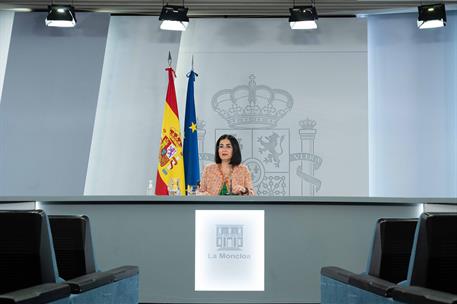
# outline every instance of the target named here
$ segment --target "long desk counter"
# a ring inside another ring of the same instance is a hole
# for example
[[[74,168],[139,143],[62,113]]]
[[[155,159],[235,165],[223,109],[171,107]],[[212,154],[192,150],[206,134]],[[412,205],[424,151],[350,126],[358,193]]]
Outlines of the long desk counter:
[[[98,266],[102,270],[125,264],[138,265],[140,269],[140,303],[320,303],[320,267],[333,265],[359,272],[365,271],[372,240],[376,220],[385,217],[416,217],[423,211],[457,211],[457,198],[389,198],[343,197],[202,197],[108,196],[84,196],[80,197],[0,197],[0,209],[43,209],[49,214],[86,214],[90,217],[94,245]],[[265,272],[264,291],[195,291],[195,215],[197,210],[264,210]]]
[[[452,205],[457,204],[457,198],[423,198],[419,197],[415,198],[381,197],[315,197],[284,196],[278,197],[248,196],[61,196],[12,196],[10,197],[0,197],[0,203],[39,202],[46,204],[190,204],[242,204],[265,205],[276,204],[281,205],[285,204],[296,205],[319,205],[323,204],[332,205],[376,205],[380,204],[385,205],[447,204]]]

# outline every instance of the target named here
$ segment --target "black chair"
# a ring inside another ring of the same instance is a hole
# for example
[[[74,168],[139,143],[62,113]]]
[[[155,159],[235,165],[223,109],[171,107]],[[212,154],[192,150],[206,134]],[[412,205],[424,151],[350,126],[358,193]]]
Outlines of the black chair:
[[[425,304],[444,303],[453,304],[457,303],[457,213],[423,213],[420,218],[420,224],[416,233],[412,257],[409,268],[408,278],[405,284],[396,287],[392,292],[393,298],[397,301],[405,303]]]
[[[0,303],[46,303],[56,301],[60,299],[59,303],[69,303],[70,287],[65,284],[58,284],[57,269],[51,239],[48,221],[45,213],[41,210],[23,211],[0,211]]]
[[[415,232],[417,225],[417,219],[380,219],[377,223],[372,252],[367,274],[358,274],[353,276],[349,279],[349,283],[354,286],[384,297],[390,297],[390,290],[400,282],[406,280],[407,276]]]
[[[106,286],[103,292],[106,299],[106,294],[112,294],[112,302],[119,303],[115,298],[118,293],[117,289],[122,288],[122,283],[126,280],[134,280],[133,285],[130,281],[129,286],[136,286],[136,290],[124,290],[123,294],[127,293],[127,300],[121,301],[124,303],[133,303],[138,302],[138,275],[139,271],[137,266],[123,266],[107,271],[99,272],[96,267],[95,258],[92,242],[90,225],[88,216],[77,216],[51,215],[49,218],[53,239],[55,252],[60,276],[65,279],[67,284],[69,284],[73,293],[82,293],[102,286]],[[84,299],[85,303],[90,302],[99,303],[104,300],[96,298]]]
[[[381,219],[377,221],[371,254],[366,273],[356,274],[350,271],[336,267],[325,267],[321,269],[321,291],[322,303],[340,303],[357,301],[366,303],[383,301],[378,297],[390,297],[392,290],[398,282],[405,280],[407,276],[409,261],[414,238],[414,234],[417,224],[417,219]],[[345,296],[345,300],[341,299]]]

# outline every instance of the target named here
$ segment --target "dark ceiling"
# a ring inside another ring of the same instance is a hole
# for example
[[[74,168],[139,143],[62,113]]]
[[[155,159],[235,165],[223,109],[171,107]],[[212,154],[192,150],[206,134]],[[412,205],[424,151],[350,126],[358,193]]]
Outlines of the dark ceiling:
[[[226,16],[241,17],[245,16],[260,17],[274,17],[285,16],[289,15],[288,8],[293,6],[293,1],[269,0],[185,0],[183,4],[189,8],[189,16],[194,17],[219,17]],[[342,15],[351,15],[361,13],[380,12],[411,11],[416,10],[417,5],[424,4],[435,3],[440,1],[403,1],[389,0],[385,1],[363,0],[316,0],[315,3],[320,16]],[[106,12],[118,14],[159,15],[161,8],[163,4],[162,0],[64,0],[54,0],[54,4],[73,4],[77,11],[87,11]],[[19,8],[37,10],[45,10],[52,0],[0,0],[0,9],[15,9]],[[308,5],[312,2],[308,0],[296,0],[295,5]],[[178,0],[164,1],[172,5],[182,5],[183,2]],[[455,7],[457,4],[457,0],[452,1],[444,1],[448,7]]]

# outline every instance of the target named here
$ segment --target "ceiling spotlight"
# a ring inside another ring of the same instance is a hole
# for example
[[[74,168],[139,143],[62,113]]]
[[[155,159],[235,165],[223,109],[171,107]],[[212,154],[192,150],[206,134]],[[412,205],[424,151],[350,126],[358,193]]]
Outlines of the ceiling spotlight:
[[[188,25],[189,21],[187,14],[188,8],[182,6],[178,6],[164,5],[159,18],[162,22],[160,27],[162,30],[185,31]]]
[[[419,29],[426,29],[433,28],[442,27],[446,25],[446,13],[444,4],[433,4],[429,5],[423,5],[418,7],[418,16],[417,25]]]
[[[290,13],[289,21],[291,29],[298,30],[316,29],[317,25],[316,21],[318,17],[316,9],[314,5],[310,6],[295,6],[289,9]]]
[[[75,10],[73,6],[69,5],[49,5],[48,8],[48,14],[45,20],[45,24],[50,27],[74,27],[76,24]]]

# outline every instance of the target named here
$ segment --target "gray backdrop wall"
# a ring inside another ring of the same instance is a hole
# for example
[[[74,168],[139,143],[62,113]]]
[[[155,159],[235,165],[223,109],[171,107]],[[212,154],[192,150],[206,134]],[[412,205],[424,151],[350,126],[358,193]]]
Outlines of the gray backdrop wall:
[[[167,82],[166,68],[168,55],[170,50],[176,64],[180,37],[180,32],[162,31],[157,17],[112,16],[110,22],[100,90],[85,189],[85,195],[114,194],[145,195],[148,180],[155,178],[157,164],[161,125]]]
[[[426,30],[418,30],[415,24],[416,14],[406,14],[386,15],[369,17],[368,28],[369,85],[370,161],[370,196],[437,196],[457,197],[457,35],[457,13],[447,12],[448,22],[445,28]]]
[[[14,18],[14,12],[10,11],[0,11],[0,103],[1,101],[2,92],[7,59],[9,48],[11,35],[11,31]]]
[[[456,123],[457,111],[455,86],[457,70],[456,65],[455,13],[448,13],[448,28],[420,32],[415,26],[415,14],[377,16],[369,19],[369,30],[367,35],[364,20],[321,20],[318,31],[307,33],[289,31],[286,21],[277,19],[247,20],[196,19],[184,35],[160,31],[157,17],[112,16],[108,35],[109,16],[105,14],[80,14],[78,28],[61,30],[43,27],[43,13],[16,13],[12,30],[12,12],[1,12],[0,79],[4,77],[0,106],[0,194],[144,194],[147,181],[155,178],[158,142],[166,85],[166,53],[171,50],[178,70],[177,87],[182,117],[186,82],[185,73],[189,70],[191,54],[195,54],[196,68],[201,74],[196,83],[197,106],[205,126],[200,125],[203,164],[212,157],[213,140],[221,132],[232,132],[233,128],[214,108],[213,103],[223,91],[254,82],[256,88],[285,91],[293,102],[292,109],[272,126],[255,129],[237,128],[247,156],[265,177],[283,179],[287,189],[277,194],[309,195],[440,196],[457,196]],[[261,144],[273,139],[274,134],[284,142],[271,153]],[[423,62],[425,57],[428,64],[426,73],[415,63]],[[225,62],[237,62],[233,67]]]
[[[190,48],[178,50],[182,45],[180,34],[159,32],[156,17],[112,17],[102,14],[79,14],[79,27],[70,31],[43,28],[44,14],[29,14],[16,14],[12,31],[0,110],[0,194],[50,194],[80,195],[84,192],[92,194],[143,194],[148,179],[154,176],[158,142],[166,85],[165,66],[168,49],[178,61],[178,85],[181,93],[185,87],[184,72],[188,70],[190,54],[199,46],[186,43]],[[170,302],[219,302],[223,300],[243,302],[319,302],[319,267],[326,265],[335,265],[362,272],[366,263],[375,220],[380,217],[414,217],[421,211],[417,206],[272,206],[266,206],[266,291],[262,293],[197,293],[193,290],[194,210],[228,208],[216,205],[116,205],[40,205],[50,214],[88,214],[92,222],[97,258],[100,268],[105,269],[123,264],[135,264],[141,267],[141,301]],[[455,196],[455,185],[449,184],[455,174],[455,123],[455,96],[452,90],[440,97],[437,109],[410,94],[422,83],[415,80],[403,95],[409,101],[393,111],[388,108],[398,104],[398,98],[377,99],[370,110],[381,108],[370,126],[370,133],[376,136],[372,152],[380,151],[374,159],[376,184],[384,187],[375,191],[384,195],[399,193],[396,184],[383,183],[400,173],[396,181],[408,190],[407,195],[422,193]],[[320,32],[307,36],[289,31],[284,41],[303,46],[302,37],[307,43],[306,50],[286,52],[289,59],[298,56],[332,55],[331,49],[319,49],[322,35],[333,36]],[[360,63],[367,54],[361,41],[354,50],[343,44],[334,45],[338,58],[346,57],[360,64],[355,67],[357,82],[352,83],[349,75],[345,83],[353,88],[362,78],[364,65]],[[381,67],[369,71],[381,75],[380,85],[391,90],[401,90],[386,78],[398,73],[398,82],[410,80],[417,69],[395,68],[386,63],[388,74]],[[355,101],[362,101],[368,87],[348,91],[332,81],[334,87],[322,82],[313,94],[324,96],[334,89],[345,98],[352,95]],[[325,117],[325,111],[307,106],[312,99],[330,103],[330,98],[313,98],[294,109],[321,116],[317,123],[337,121],[330,129],[345,125],[334,116]],[[383,58],[398,48],[386,35],[376,36],[379,41],[370,41],[370,30],[367,38],[375,53]],[[236,84],[245,84],[248,69],[244,67],[243,75],[226,77],[232,82],[218,84],[208,90],[232,89]],[[346,113],[342,104],[338,109],[352,118],[361,118],[360,125],[368,124],[367,117],[356,113],[367,113],[368,101],[351,108],[352,112]],[[423,40],[403,39],[416,33],[410,28],[400,36],[400,42],[409,48],[405,53],[421,56],[412,46],[423,44]],[[357,175],[357,187],[352,194],[367,191],[367,172],[362,168]],[[444,73],[455,80],[455,60],[450,64],[441,64],[434,74]],[[280,89],[288,85],[272,77],[256,81],[273,89]],[[196,54],[197,64],[203,65],[201,55],[223,56],[223,50],[206,49]],[[331,152],[323,148],[322,133],[317,133],[315,154],[321,156]],[[247,37],[232,35],[233,48],[242,47]],[[204,77],[213,77],[208,65],[195,85],[202,85]],[[429,39],[426,44],[440,52],[440,39]],[[340,26],[333,21],[322,25],[328,31],[338,31]],[[233,209],[258,209],[259,205],[233,205]],[[331,73],[334,61],[322,61],[323,68]],[[211,99],[198,94],[197,102],[211,105]],[[188,32],[198,36],[198,26],[212,20],[203,20]],[[344,163],[337,162],[332,171],[345,172]],[[282,24],[275,20],[270,26],[276,27],[276,33],[282,33]],[[430,120],[433,125],[431,131],[421,125],[423,119]],[[252,73],[267,78],[266,68],[260,75],[258,66]],[[402,153],[393,153],[386,149],[395,145]],[[352,39],[364,32],[364,26],[355,34],[349,30]],[[219,29],[222,36],[224,27],[240,26],[236,21]],[[346,75],[340,70],[334,72],[339,80]],[[261,53],[257,47],[249,50],[251,55]],[[360,139],[368,132],[368,128],[357,133]],[[345,178],[350,181],[353,177],[349,167]],[[411,121],[405,118],[417,111],[418,115]],[[404,23],[415,22],[414,18],[407,16]],[[210,138],[214,140],[216,132],[213,125]],[[453,84],[442,78],[447,89]],[[390,171],[381,175],[384,164]],[[455,49],[455,35],[449,47]],[[237,49],[233,57],[238,56],[243,50]],[[442,183],[431,182],[434,176]],[[409,167],[399,166],[405,160]],[[276,69],[281,63],[271,62]],[[425,112],[433,113],[433,117],[425,116]],[[44,69],[51,72],[44,78]],[[347,149],[342,141],[340,150]],[[286,91],[299,90],[291,86]],[[419,178],[415,176],[417,172],[425,176]],[[348,38],[340,41],[357,42]],[[410,64],[406,56],[400,58]],[[293,91],[292,96],[302,96]],[[438,161],[437,167],[429,165]],[[339,31],[342,38],[347,34]],[[209,109],[207,115],[215,114]]]
[[[251,167],[258,192],[264,195],[368,195],[368,142],[366,21],[358,19],[346,19],[322,20],[318,31],[311,33],[293,32],[284,20],[276,19],[195,19],[183,35],[161,31],[156,17],[111,17],[110,28],[85,191],[89,195],[114,194],[144,194],[149,179],[155,181],[160,132],[167,78],[165,72],[167,51],[172,50],[177,73],[176,85],[182,124],[187,83],[186,73],[191,69],[191,56],[195,57],[195,68],[199,76],[195,84],[197,115],[199,120],[200,150],[203,165],[213,160],[213,144],[219,133],[235,133],[241,141],[243,156]],[[273,93],[272,109],[277,112],[283,111],[284,115],[266,117],[259,113],[253,118],[263,121],[272,118],[273,124],[263,123],[253,127],[246,125],[231,126],[217,114],[213,101],[221,91],[245,85],[240,91],[233,93],[240,98],[220,107],[230,109],[234,102],[246,108],[249,82],[257,105],[265,107],[265,97]]]
[[[83,194],[99,88],[109,20],[109,14],[78,14],[78,27],[73,29],[49,28],[44,25],[45,13],[16,13],[14,18],[0,109],[0,194],[5,195],[79,195]]]
[[[214,146],[217,138],[224,133],[234,134],[239,139],[244,162],[250,169],[258,195],[271,196],[291,195],[322,196],[368,196],[368,131],[367,36],[365,19],[321,19],[317,31],[292,31],[285,19],[271,19],[198,19],[191,23],[181,39],[177,72],[178,100],[182,114],[184,110],[187,78],[183,77],[190,69],[193,55],[198,76],[195,83],[197,117],[199,121],[199,147],[203,166],[214,161]]]

